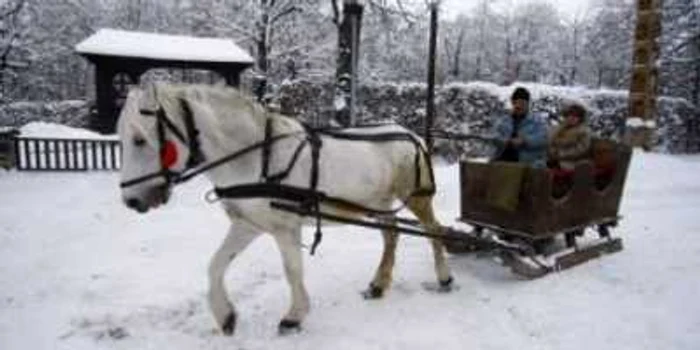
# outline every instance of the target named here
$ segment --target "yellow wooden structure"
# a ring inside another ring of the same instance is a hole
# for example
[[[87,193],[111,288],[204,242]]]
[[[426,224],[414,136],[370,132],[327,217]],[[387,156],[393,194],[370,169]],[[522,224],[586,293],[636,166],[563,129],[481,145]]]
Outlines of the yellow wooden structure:
[[[659,41],[661,34],[661,26],[662,0],[637,0],[637,21],[634,36],[634,49],[629,102],[629,111],[626,126],[625,141],[628,145],[647,149],[651,147],[653,133],[656,128],[656,111],[658,76],[658,62],[660,50]]]

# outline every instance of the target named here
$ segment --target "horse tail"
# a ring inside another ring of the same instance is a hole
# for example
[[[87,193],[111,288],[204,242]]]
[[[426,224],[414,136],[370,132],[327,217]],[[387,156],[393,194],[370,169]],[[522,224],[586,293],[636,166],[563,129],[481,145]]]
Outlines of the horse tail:
[[[415,165],[415,188],[412,196],[433,196],[436,192],[436,187],[431,155],[423,140],[414,134],[411,134],[413,140],[416,146]]]

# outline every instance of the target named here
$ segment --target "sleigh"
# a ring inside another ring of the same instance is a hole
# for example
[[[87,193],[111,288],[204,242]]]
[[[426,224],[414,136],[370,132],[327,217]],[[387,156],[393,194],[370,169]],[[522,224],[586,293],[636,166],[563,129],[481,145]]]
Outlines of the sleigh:
[[[631,148],[609,140],[596,139],[593,143],[590,161],[581,162],[571,173],[565,174],[547,169],[530,168],[518,164],[497,162],[485,163],[466,161],[460,163],[461,199],[460,221],[482,229],[481,235],[527,247],[530,254],[525,255],[506,250],[501,252],[501,258],[514,272],[529,277],[537,277],[550,272],[568,268],[605,254],[619,251],[623,248],[621,239],[612,237],[611,231],[620,221],[619,210],[631,157]],[[446,242],[448,252],[459,253],[474,250],[474,246],[456,241]]]
[[[612,237],[612,229],[616,227],[621,219],[619,210],[632,152],[628,146],[606,139],[594,139],[591,149],[590,160],[581,162],[570,173],[534,168],[515,163],[468,161],[460,162],[461,211],[458,221],[484,230],[467,230],[442,225],[442,234],[436,235],[421,228],[419,221],[395,216],[392,226],[371,215],[363,219],[349,218],[322,212],[314,212],[301,206],[273,202],[275,208],[305,216],[319,217],[326,220],[381,230],[390,229],[404,234],[443,240],[449,253],[460,254],[476,251],[495,255],[517,275],[527,278],[536,278],[575,266],[603,255],[623,250],[622,238]]]

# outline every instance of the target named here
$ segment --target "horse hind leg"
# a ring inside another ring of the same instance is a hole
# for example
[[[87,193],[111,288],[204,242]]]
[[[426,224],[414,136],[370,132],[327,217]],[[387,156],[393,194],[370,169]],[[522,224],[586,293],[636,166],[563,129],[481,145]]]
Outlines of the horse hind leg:
[[[382,256],[374,277],[367,290],[363,292],[363,296],[367,299],[374,299],[381,298],[386,290],[390,287],[392,280],[392,273],[395,261],[395,254],[398,241],[398,233],[394,230],[382,230],[382,234],[384,243],[384,248]],[[395,220],[388,220],[387,224],[394,224]]]
[[[237,314],[233,305],[228,299],[224,285],[224,275],[227,268],[233,259],[249,245],[260,234],[245,225],[237,222],[233,222],[223,242],[212,258],[208,269],[210,287],[208,297],[211,310],[217,324],[225,335],[232,335],[235,330]]]
[[[426,230],[434,234],[442,234],[441,226],[435,217],[432,204],[432,196],[416,196],[408,199],[406,203],[407,207],[414,213]],[[447,265],[445,255],[443,242],[437,239],[431,240],[435,264],[435,269],[440,287],[445,290],[449,290],[453,282],[453,278]]]

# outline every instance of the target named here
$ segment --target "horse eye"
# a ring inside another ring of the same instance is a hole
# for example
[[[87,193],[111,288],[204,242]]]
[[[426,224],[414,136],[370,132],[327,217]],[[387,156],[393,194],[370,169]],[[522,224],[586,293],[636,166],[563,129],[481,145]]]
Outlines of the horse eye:
[[[145,145],[146,144],[146,140],[142,138],[138,137],[137,137],[133,139],[133,142],[134,146],[139,147],[141,147]]]

